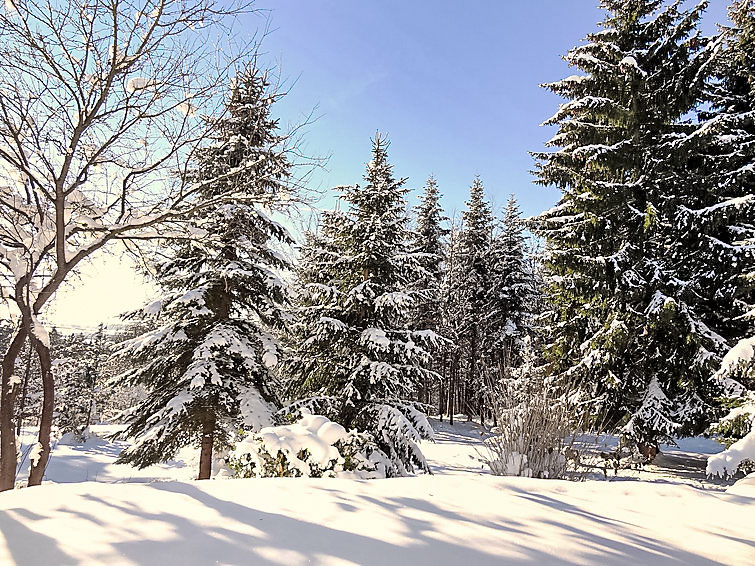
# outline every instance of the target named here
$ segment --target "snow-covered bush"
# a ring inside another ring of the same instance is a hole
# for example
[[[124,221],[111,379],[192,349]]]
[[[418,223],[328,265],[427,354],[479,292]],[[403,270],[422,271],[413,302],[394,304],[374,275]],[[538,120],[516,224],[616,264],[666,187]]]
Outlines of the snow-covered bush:
[[[569,434],[569,419],[565,402],[553,395],[548,383],[535,373],[525,371],[520,376],[505,378],[493,387],[489,398],[496,415],[497,425],[493,435],[484,441],[487,453],[482,456],[494,474],[546,478],[561,478],[566,470],[566,463],[564,439]]]
[[[387,477],[406,476],[412,473],[417,469],[429,472],[426,460],[419,446],[421,439],[433,439],[433,430],[425,415],[410,404],[399,404],[377,403],[364,408],[355,422],[360,430],[366,431],[374,438],[377,445],[387,458]]]
[[[727,449],[721,453],[710,456],[707,463],[706,471],[708,475],[725,477],[732,476],[740,471],[746,474],[755,471],[755,393],[751,392],[739,399],[737,405],[727,415],[711,426],[710,432],[719,437],[724,444],[728,445]]]
[[[425,414],[418,409],[413,403],[395,400],[378,400],[371,402],[361,402],[358,407],[351,407],[350,415],[344,420],[342,399],[329,396],[317,396],[300,400],[290,405],[280,412],[279,416],[289,421],[296,420],[301,414],[313,413],[325,416],[335,422],[348,422],[364,437],[369,438],[375,447],[373,458],[380,460],[385,469],[385,477],[400,477],[409,475],[418,471],[429,472],[429,468],[419,445],[422,440],[433,440],[433,430]]]
[[[228,466],[240,477],[333,477],[340,476],[366,478],[386,477],[386,472],[390,464],[386,456],[375,444],[369,435],[346,430],[340,425],[321,415],[304,414],[294,424],[268,427],[243,439],[227,457]]]
[[[727,414],[709,427],[708,434],[715,436],[717,440],[723,444],[728,448],[739,440],[745,437],[753,428],[753,422],[755,422],[755,392],[750,392],[740,397],[726,401],[726,406],[729,410]]]
[[[721,368],[714,376],[721,384],[727,396],[726,403],[729,410],[728,414],[712,425],[709,431],[728,447],[725,451],[709,457],[706,469],[708,475],[725,477],[732,476],[738,472],[749,473],[755,470],[755,391],[751,390],[755,381],[755,337],[741,339],[723,358]]]

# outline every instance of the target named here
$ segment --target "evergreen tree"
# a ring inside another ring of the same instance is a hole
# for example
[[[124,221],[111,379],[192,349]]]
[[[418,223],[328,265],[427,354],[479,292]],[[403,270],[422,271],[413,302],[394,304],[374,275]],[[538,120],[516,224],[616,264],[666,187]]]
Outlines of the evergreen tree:
[[[101,365],[106,356],[104,328],[101,324],[97,331],[91,335],[75,334],[60,336],[57,332],[51,335],[51,352],[53,371],[56,378],[55,412],[54,419],[61,433],[71,433],[83,440],[87,429],[96,413],[96,398],[104,376],[101,371]]]
[[[254,428],[270,423],[276,391],[270,368],[277,363],[277,344],[273,334],[284,322],[285,287],[275,271],[289,266],[274,246],[290,240],[287,231],[264,213],[257,202],[273,205],[285,190],[291,168],[276,121],[269,114],[276,96],[270,93],[267,78],[250,68],[241,73],[233,83],[225,116],[210,123],[213,143],[199,151],[188,177],[201,188],[200,199],[211,200],[233,191],[234,198],[226,198],[191,218],[192,232],[201,236],[176,244],[166,260],[158,266],[157,278],[164,296],[141,317],[156,316],[157,328],[125,343],[120,353],[131,358],[134,368],[124,375],[126,383],[146,385],[149,395],[128,415],[125,436],[135,437],[136,443],[121,455],[120,460],[142,467],[171,458],[181,446],[200,445],[199,479],[210,478],[213,452],[228,445],[241,425]]]
[[[517,364],[521,362],[525,339],[532,334],[532,314],[533,275],[528,269],[522,220],[515,197],[511,195],[507,203],[498,231],[491,244],[490,257],[492,273],[492,283],[487,312],[488,320],[487,324],[491,346],[491,362],[498,371],[505,364]]]
[[[460,398],[463,404],[462,408],[467,415],[480,414],[485,393],[485,377],[487,373],[487,356],[490,352],[490,329],[487,309],[493,288],[493,266],[491,260],[493,217],[489,204],[485,200],[483,182],[476,176],[470,189],[469,199],[462,214],[462,224],[453,253],[455,257],[449,284],[450,301],[455,312],[453,316],[457,343],[460,349],[460,370],[465,379],[459,384],[463,387]]]
[[[709,329],[685,298],[682,274],[666,247],[672,236],[677,205],[698,189],[682,182],[667,159],[671,139],[689,134],[692,125],[682,119],[696,107],[705,75],[701,40],[695,28],[706,3],[682,12],[680,0],[667,4],[660,0],[604,0],[601,4],[607,13],[600,32],[589,34],[586,43],[571,50],[565,60],[585,73],[545,86],[568,100],[546,124],[559,126],[548,146],[560,148],[555,152],[535,154],[539,183],[556,186],[563,192],[559,205],[536,218],[536,231],[546,239],[548,278],[556,317],[554,341],[549,346],[550,371],[577,385],[587,400],[593,401],[587,418],[602,418],[608,427],[622,426],[626,435],[639,444],[646,456],[652,456],[659,440],[690,432],[698,426],[714,395],[707,376],[722,345],[717,334]]]
[[[686,245],[691,248],[684,262],[685,270],[696,283],[694,290],[704,301],[705,322],[722,335],[730,346],[753,332],[752,312],[755,307],[755,255],[752,244],[755,240],[755,91],[755,0],[741,0],[733,3],[728,11],[732,25],[722,27],[718,41],[711,47],[713,71],[706,93],[711,108],[701,113],[701,122],[693,133],[676,143],[674,147],[688,154],[686,166],[679,164],[695,184],[703,187],[692,200],[679,205],[678,223],[683,236],[671,244],[677,257],[681,259],[681,246]]]
[[[440,203],[440,195],[435,178],[430,176],[427,181],[419,204],[416,208],[416,228],[412,235],[411,251],[417,256],[419,267],[418,279],[413,283],[413,288],[420,293],[417,298],[411,325],[414,330],[431,330],[441,335],[442,316],[441,289],[443,283],[445,254],[445,239],[449,231],[443,225],[448,219],[444,216]],[[420,388],[419,399],[427,404],[431,402],[431,384],[424,380]],[[435,355],[430,362],[430,369],[437,369],[438,365]]]
[[[404,180],[395,180],[387,156],[387,141],[379,135],[374,140],[372,158],[367,167],[364,185],[347,187],[342,195],[348,206],[347,211],[324,214],[319,233],[308,235],[301,257],[296,323],[291,336],[292,352],[288,368],[291,395],[299,400],[298,406],[306,405],[347,427],[372,434],[386,458],[384,462],[388,475],[404,475],[417,466],[426,469],[426,464],[417,444],[421,436],[432,433],[425,419],[409,402],[418,383],[432,375],[426,368],[429,357],[427,349],[437,342],[435,333],[430,330],[411,330],[410,323],[418,292],[410,287],[418,280],[418,255],[409,249]]]
[[[440,195],[435,178],[430,176],[426,183],[423,194],[420,198],[420,204],[416,208],[416,228],[413,234],[412,251],[416,254],[420,264],[419,277],[414,286],[426,295],[417,304],[417,316],[414,323],[417,328],[437,329],[440,321],[440,292],[444,271],[445,239],[449,232],[442,224],[449,219],[444,216],[440,203]]]
[[[742,392],[741,385],[752,390],[753,360],[747,356],[746,363],[727,363],[730,358],[738,359],[755,332],[752,321],[755,314],[755,254],[752,247],[755,242],[755,101],[755,0],[736,0],[729,8],[730,26],[721,26],[721,31],[711,50],[713,71],[705,94],[710,108],[701,113],[700,124],[693,134],[679,141],[678,146],[690,154],[695,182],[705,188],[697,200],[682,208],[678,221],[694,251],[685,267],[699,282],[695,291],[707,301],[706,321],[722,335],[733,349],[723,362],[727,369],[716,373],[728,395]],[[729,382],[732,378],[739,382],[736,386]]]

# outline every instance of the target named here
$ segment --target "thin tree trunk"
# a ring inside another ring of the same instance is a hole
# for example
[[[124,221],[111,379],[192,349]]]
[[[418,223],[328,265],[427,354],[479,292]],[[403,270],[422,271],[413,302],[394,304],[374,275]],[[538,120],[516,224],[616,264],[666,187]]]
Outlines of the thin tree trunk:
[[[95,387],[96,384],[94,371],[90,367],[86,367],[86,372],[87,380],[90,384],[89,393],[89,400],[87,414],[86,416],[85,429],[90,426],[93,409],[94,405]]]
[[[198,480],[210,479],[212,471],[212,466],[215,424],[215,415],[210,411],[206,419],[203,423]]]
[[[479,380],[477,374],[477,337],[477,328],[475,324],[472,330],[471,351],[471,355],[467,382],[469,390],[465,387],[465,410],[468,422],[472,420],[473,405],[470,401],[470,397],[475,394],[479,394],[479,390],[475,391],[472,388],[477,388],[479,384]]]
[[[438,403],[439,417],[441,422],[443,422],[444,406],[444,397],[443,393],[445,380],[446,380],[447,370],[446,358],[445,353],[442,359],[442,368],[441,377],[438,388]]]
[[[18,413],[18,419],[16,425],[16,436],[20,436],[23,420],[25,408],[25,404],[28,388],[28,383],[30,376],[32,349],[30,345],[27,356],[25,371]]]
[[[456,388],[456,380],[458,369],[458,357],[454,357],[452,361],[451,376],[449,396],[449,421],[452,426],[454,423],[455,402]]]
[[[2,372],[0,390],[0,492],[13,489],[15,482],[17,455],[16,438],[13,423],[13,414],[15,398],[18,390],[17,386],[11,382],[15,367],[15,361],[23,346],[27,334],[23,327],[19,327],[2,360]]]
[[[39,429],[38,442],[41,447],[39,458],[31,462],[28,483],[28,487],[40,485],[43,478],[50,453],[50,444],[51,430],[54,407],[54,381],[51,369],[51,358],[49,346],[31,334],[30,339],[39,357],[42,377],[43,391],[43,398]]]

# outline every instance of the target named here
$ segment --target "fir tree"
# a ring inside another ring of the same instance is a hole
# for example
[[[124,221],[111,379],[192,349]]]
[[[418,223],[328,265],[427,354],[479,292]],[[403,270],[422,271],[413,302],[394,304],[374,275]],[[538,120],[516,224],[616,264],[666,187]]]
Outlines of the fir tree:
[[[556,317],[554,342],[547,348],[552,372],[575,384],[592,403],[588,417],[602,417],[608,427],[624,426],[623,431],[651,457],[659,440],[691,431],[707,408],[713,394],[706,379],[721,343],[717,334],[709,329],[683,297],[680,273],[666,248],[677,206],[693,188],[683,184],[667,163],[669,140],[689,134],[690,125],[681,119],[695,108],[705,76],[701,40],[695,29],[706,2],[688,11],[681,11],[679,0],[667,5],[660,0],[604,0],[601,5],[608,12],[600,32],[589,34],[586,43],[569,51],[567,61],[584,72],[545,87],[569,99],[546,124],[559,126],[556,136],[548,143],[558,151],[536,154],[538,182],[562,189],[560,204],[536,218],[536,231],[546,239],[549,281]],[[656,403],[663,395],[669,402]]]
[[[469,199],[462,214],[462,224],[453,253],[455,260],[450,275],[449,292],[454,314],[455,334],[461,357],[460,362],[464,378],[463,385],[465,393],[461,397],[467,415],[480,414],[485,392],[485,381],[487,357],[490,351],[490,333],[487,309],[493,286],[493,273],[490,253],[492,244],[493,216],[489,205],[485,200],[483,183],[477,176],[471,185]]]
[[[106,357],[104,328],[101,324],[96,332],[90,335],[72,334],[68,336],[60,336],[57,332],[51,335],[51,353],[54,374],[56,378],[55,412],[54,419],[61,433],[71,432],[80,439],[85,439],[86,431],[97,411],[96,401],[104,377],[101,366]]]
[[[697,199],[680,208],[678,222],[684,233],[684,241],[693,249],[684,267],[697,283],[694,288],[696,295],[705,300],[706,322],[726,339],[728,346],[741,350],[753,334],[753,317],[755,313],[755,251],[755,143],[755,0],[739,0],[732,3],[729,9],[730,26],[721,26],[719,37],[710,50],[713,72],[705,93],[710,107],[702,112],[700,124],[694,132],[676,143],[677,147],[690,155],[687,175],[692,174],[694,183],[702,187]],[[729,364],[729,370],[716,372],[727,394],[742,390],[739,386],[732,387],[729,379],[733,378],[752,390],[752,362],[741,364]]]
[[[291,395],[299,400],[297,406],[306,405],[347,427],[371,433],[386,457],[387,475],[404,475],[417,466],[426,469],[426,464],[417,444],[421,436],[431,433],[425,418],[409,403],[418,383],[432,374],[426,368],[429,355],[426,348],[436,342],[436,334],[429,330],[412,331],[410,324],[417,294],[411,287],[417,280],[418,255],[409,250],[404,181],[395,179],[387,157],[387,141],[379,135],[374,140],[372,158],[367,167],[364,186],[348,186],[342,195],[348,206],[347,211],[324,214],[319,233],[308,235],[301,257],[296,323],[292,333],[292,352],[288,368]]]
[[[150,310],[156,311],[157,328],[124,344],[121,355],[130,356],[135,368],[124,375],[125,382],[147,386],[148,396],[128,415],[125,436],[135,437],[136,443],[122,454],[120,460],[144,467],[170,458],[183,446],[200,445],[199,479],[210,478],[213,452],[228,445],[241,425],[253,429],[269,423],[277,394],[270,368],[276,364],[278,352],[274,332],[284,321],[285,287],[275,272],[289,264],[275,248],[277,243],[290,241],[287,231],[264,213],[257,202],[272,204],[286,191],[291,168],[276,122],[269,113],[276,96],[270,93],[267,79],[251,68],[238,75],[227,102],[227,115],[210,123],[213,143],[199,151],[188,177],[202,188],[200,198],[212,200],[232,190],[233,198],[223,200],[191,218],[192,232],[201,236],[175,245],[167,259],[159,266],[157,278],[164,295]]]
[[[431,330],[442,335],[442,304],[441,289],[445,272],[444,266],[445,258],[445,239],[449,231],[443,225],[447,220],[440,205],[440,195],[435,178],[430,176],[427,181],[419,204],[416,208],[416,228],[412,235],[411,251],[416,255],[419,265],[418,279],[413,283],[414,289],[419,292],[411,325],[416,330]],[[419,398],[422,402],[430,403],[431,386],[425,380],[421,385]],[[429,366],[436,369],[438,365],[434,355]]]
[[[525,253],[524,227],[515,197],[511,195],[508,201],[497,233],[492,241],[490,255],[492,274],[492,282],[487,313],[487,324],[491,346],[491,363],[499,370],[503,364],[519,364],[524,346],[524,340],[532,334],[532,314],[533,274],[528,271],[529,267]]]

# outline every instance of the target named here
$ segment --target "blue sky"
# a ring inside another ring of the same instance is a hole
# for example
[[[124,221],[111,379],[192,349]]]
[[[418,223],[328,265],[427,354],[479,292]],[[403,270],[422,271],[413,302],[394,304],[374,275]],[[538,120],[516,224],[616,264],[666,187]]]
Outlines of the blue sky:
[[[306,153],[317,156],[330,156],[326,170],[316,171],[310,184],[321,189],[360,181],[370,150],[370,139],[378,129],[390,135],[390,156],[396,175],[409,178],[407,187],[420,189],[429,173],[436,175],[448,214],[461,209],[474,175],[480,173],[490,198],[499,207],[513,191],[527,216],[554,205],[558,191],[533,185],[529,172],[533,163],[528,151],[541,149],[553,131],[538,125],[554,113],[560,99],[537,85],[574,74],[560,57],[596,26],[603,16],[596,0],[496,0],[456,2],[445,0],[385,0],[369,2],[354,0],[258,0],[256,7],[270,11],[248,19],[251,28],[263,26],[269,16],[271,32],[263,42],[264,61],[282,65],[282,75],[293,88],[277,107],[283,123],[297,123],[314,109],[318,120],[305,130]],[[702,31],[712,33],[716,22],[724,21],[728,0],[711,0]],[[321,207],[332,206],[332,198],[321,202]]]
[[[437,177],[448,215],[461,210],[475,173],[480,173],[493,204],[500,208],[511,192],[516,194],[524,213],[529,216],[553,205],[559,192],[533,185],[529,173],[533,163],[527,151],[540,149],[553,132],[538,125],[554,113],[561,99],[537,86],[575,73],[560,58],[603,19],[596,0],[496,0],[457,2],[442,0],[257,0],[257,7],[271,10],[244,21],[250,34],[270,21],[271,30],[263,45],[265,63],[282,65],[282,75],[293,88],[276,106],[283,123],[298,123],[315,108],[319,119],[304,132],[308,155],[330,157],[326,170],[316,170],[310,184],[321,189],[360,181],[370,154],[370,139],[378,129],[391,136],[390,157],[397,175],[409,178],[407,186],[420,190],[430,172]],[[101,321],[114,322],[120,312],[143,305],[153,292],[135,273],[127,258],[105,256],[84,267],[82,275],[56,297],[49,317],[63,330],[77,324],[93,328]],[[713,0],[702,30],[711,34],[716,21],[724,21],[728,0]],[[320,207],[332,207],[334,198],[322,200]]]

